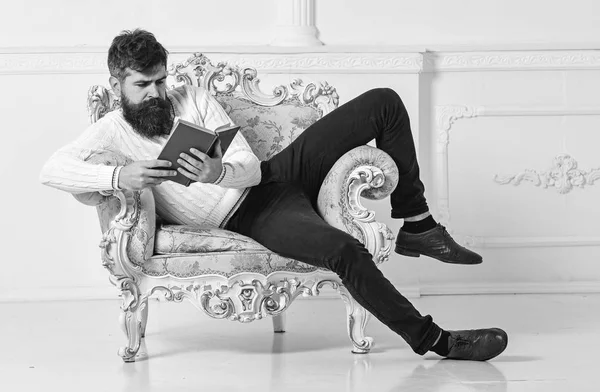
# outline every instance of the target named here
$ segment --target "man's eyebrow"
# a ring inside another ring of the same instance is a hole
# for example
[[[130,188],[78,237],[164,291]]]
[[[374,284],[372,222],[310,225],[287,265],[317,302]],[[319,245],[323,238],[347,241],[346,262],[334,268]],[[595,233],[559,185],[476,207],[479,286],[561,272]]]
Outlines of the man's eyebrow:
[[[154,80],[152,79],[141,79],[134,82],[136,84],[145,84],[150,83]],[[162,81],[166,79],[167,77],[167,75],[165,75],[165,76],[158,79],[155,81]]]

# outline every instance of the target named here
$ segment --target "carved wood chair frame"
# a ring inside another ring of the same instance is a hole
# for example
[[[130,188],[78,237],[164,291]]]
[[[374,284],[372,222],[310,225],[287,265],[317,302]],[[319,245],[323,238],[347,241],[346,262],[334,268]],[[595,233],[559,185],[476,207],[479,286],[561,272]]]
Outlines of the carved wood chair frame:
[[[153,256],[145,244],[139,244],[132,231],[140,222],[153,219],[154,199],[150,189],[140,191],[120,191],[108,192],[96,204],[100,215],[109,213],[108,203],[112,202],[116,207],[101,241],[102,261],[110,274],[110,280],[121,292],[122,300],[120,323],[127,337],[127,344],[119,349],[119,355],[127,362],[134,361],[145,333],[148,316],[148,298],[160,292],[166,300],[177,302],[187,300],[211,317],[246,322],[257,320],[269,315],[273,317],[274,330],[282,333],[285,329],[285,311],[295,299],[301,296],[317,296],[324,285],[328,285],[337,290],[346,305],[348,333],[355,353],[366,353],[372,348],[373,340],[364,333],[370,314],[352,298],[338,276],[329,271],[319,269],[309,273],[278,271],[266,275],[247,271],[230,277],[215,275],[196,276],[184,279],[171,276],[156,277],[145,274],[142,267],[145,258]],[[397,169],[390,157],[382,151],[368,146],[362,146],[348,153],[338,161],[329,174],[319,196],[319,212],[328,223],[352,234],[366,246],[378,264],[388,259],[394,237],[388,227],[375,220],[375,214],[361,204],[361,196],[379,200],[390,194],[398,182]],[[214,94],[236,94],[262,106],[275,106],[287,100],[298,100],[304,105],[310,105],[324,115],[335,109],[340,101],[336,90],[326,83],[304,83],[297,78],[288,85],[276,86],[269,95],[261,91],[256,69],[220,63],[215,66],[205,55],[197,53],[187,60],[168,68],[170,87],[184,83],[202,86]],[[91,121],[95,122],[108,112],[119,107],[119,102],[113,92],[101,86],[93,86],[88,93],[88,108]],[[136,253],[133,249],[143,249]]]

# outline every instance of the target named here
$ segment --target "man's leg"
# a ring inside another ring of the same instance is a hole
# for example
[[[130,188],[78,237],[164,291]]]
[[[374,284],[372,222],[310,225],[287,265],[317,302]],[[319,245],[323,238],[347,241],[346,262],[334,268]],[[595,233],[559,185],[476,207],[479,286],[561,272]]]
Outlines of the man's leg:
[[[270,183],[254,187],[225,228],[252,238],[269,249],[283,256],[301,261],[311,265],[329,269],[337,274],[354,299],[378,319],[403,338],[415,352],[422,355],[429,350],[440,335],[441,329],[435,324],[430,316],[422,316],[406,298],[402,296],[381,272],[373,261],[372,256],[362,244],[350,235],[327,224],[314,210],[309,199],[297,184],[279,183]]]
[[[406,298],[399,293],[373,262],[372,256],[360,242],[350,235],[327,224],[315,211],[310,200],[298,184],[280,183],[269,183],[254,187],[232,217],[226,228],[252,238],[274,252],[315,266],[327,268],[337,274],[354,299],[373,315],[403,338],[417,354],[423,354],[429,350],[450,358],[476,360],[485,360],[495,357],[505,349],[508,340],[504,331],[495,329],[468,331],[443,331],[435,324],[430,316],[422,316]]]
[[[441,225],[437,225],[431,216],[424,195],[424,187],[419,177],[419,168],[408,114],[399,96],[391,89],[383,88],[368,91],[336,109],[305,130],[296,140],[270,160],[262,163],[263,183],[274,182],[296,182],[301,184],[315,209],[321,184],[331,168],[340,157],[353,148],[364,145],[375,138],[378,147],[390,155],[398,167],[399,173],[399,184],[391,195],[392,218],[405,218],[405,223],[397,238],[396,252],[409,256],[417,256],[424,254],[449,263],[476,264],[481,262],[481,257],[455,243]]]
[[[292,144],[281,151],[269,161],[264,163],[263,174],[272,182],[300,182],[314,205],[322,182],[331,168],[342,155],[356,147],[364,145],[374,139],[378,147],[390,155],[399,169],[400,184],[391,195],[392,217],[399,218],[416,215],[429,211],[423,194],[424,187],[419,177],[419,167],[416,160],[416,154],[408,114],[400,98],[393,90],[384,88],[371,90],[346,103],[325,116],[306,129]]]

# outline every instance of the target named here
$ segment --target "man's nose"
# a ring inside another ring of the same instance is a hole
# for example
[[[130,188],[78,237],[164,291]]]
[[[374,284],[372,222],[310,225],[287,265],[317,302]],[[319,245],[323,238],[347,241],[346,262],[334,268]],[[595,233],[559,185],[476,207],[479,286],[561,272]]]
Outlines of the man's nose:
[[[151,84],[148,88],[147,93],[147,97],[152,98],[158,98],[159,96],[159,92],[158,88],[156,84]]]

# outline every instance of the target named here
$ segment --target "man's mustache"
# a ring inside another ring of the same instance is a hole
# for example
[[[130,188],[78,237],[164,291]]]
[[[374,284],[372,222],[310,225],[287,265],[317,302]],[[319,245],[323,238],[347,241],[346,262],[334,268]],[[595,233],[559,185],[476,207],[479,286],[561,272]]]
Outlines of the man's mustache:
[[[131,108],[135,110],[140,110],[158,107],[163,108],[165,108],[169,106],[169,105],[166,99],[158,98],[151,98],[149,99],[141,102],[137,104],[130,104]]]

